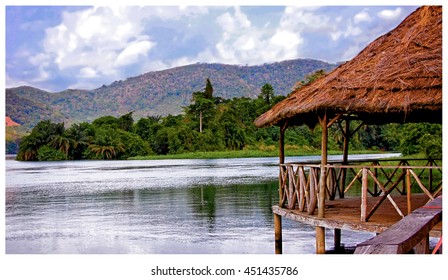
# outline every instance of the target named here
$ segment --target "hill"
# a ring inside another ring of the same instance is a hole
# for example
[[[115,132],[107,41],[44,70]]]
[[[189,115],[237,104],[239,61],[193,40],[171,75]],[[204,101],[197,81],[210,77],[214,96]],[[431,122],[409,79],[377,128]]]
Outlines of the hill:
[[[134,110],[134,118],[156,115],[182,114],[182,107],[190,104],[192,92],[203,90],[206,78],[210,79],[213,85],[215,95],[226,99],[240,96],[256,97],[265,83],[271,83],[277,95],[286,95],[291,91],[296,82],[301,80],[308,74],[320,69],[328,71],[336,67],[337,65],[310,59],[298,59],[293,60],[255,66],[247,66],[200,63],[159,71],[150,72],[124,80],[116,81],[109,85],[105,85],[93,90],[81,90],[71,89],[56,93],[52,93],[26,86],[6,89],[6,114],[20,124],[26,127],[32,127],[41,120],[49,119],[55,122],[62,122],[69,123],[84,121],[91,121],[101,116],[109,115],[118,116]]]
[[[20,126],[20,124],[19,124],[14,121],[8,116],[6,116],[5,121],[5,127],[9,127]]]

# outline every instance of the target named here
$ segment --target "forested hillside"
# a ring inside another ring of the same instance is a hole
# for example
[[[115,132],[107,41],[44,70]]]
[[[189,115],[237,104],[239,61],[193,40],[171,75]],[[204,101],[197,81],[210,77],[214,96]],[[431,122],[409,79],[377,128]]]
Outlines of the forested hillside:
[[[137,156],[177,154],[201,152],[238,150],[275,151],[279,138],[279,127],[258,128],[254,126],[254,119],[286,97],[276,94],[271,84],[263,84],[256,98],[238,97],[226,99],[214,95],[214,89],[210,79],[206,79],[204,90],[191,93],[192,103],[183,109],[183,115],[152,116],[141,118],[136,122],[131,111],[119,117],[109,116],[102,116],[91,122],[74,123],[69,127],[62,123],[56,123],[49,120],[39,122],[30,133],[21,140],[17,156],[18,160],[33,161],[91,159],[124,159]],[[408,124],[392,124],[380,126],[363,126],[350,141],[350,149],[355,150],[388,150],[399,151],[406,155],[421,153],[433,158],[440,158],[442,153],[442,128],[440,124],[412,123]],[[285,135],[286,148],[301,153],[320,152],[321,131],[319,126],[312,130],[305,126],[288,128]],[[340,131],[332,125],[329,130],[329,148],[334,151],[341,150],[343,143]],[[317,78],[325,73],[318,71],[314,74],[307,76],[305,83]],[[13,149],[16,142],[11,141],[8,147]],[[360,124],[353,120],[351,124],[355,127]]]
[[[60,92],[52,93],[30,87],[22,87],[6,89],[6,115],[11,117],[15,121],[28,128],[35,126],[39,121],[48,120],[69,124],[86,121],[91,122],[97,118],[108,115],[117,117],[132,111],[134,118],[138,119],[142,117],[155,116],[177,115],[183,112],[182,107],[187,106],[191,103],[191,93],[203,89],[205,79],[209,78],[213,84],[215,96],[225,99],[236,97],[256,97],[261,87],[266,83],[271,84],[276,93],[280,95],[287,95],[296,83],[301,80],[308,74],[320,69],[327,71],[333,69],[336,65],[320,61],[308,59],[299,59],[255,66],[245,66],[201,63],[159,71],[147,73],[121,81],[116,81],[109,85],[104,85],[94,90],[67,90]]]

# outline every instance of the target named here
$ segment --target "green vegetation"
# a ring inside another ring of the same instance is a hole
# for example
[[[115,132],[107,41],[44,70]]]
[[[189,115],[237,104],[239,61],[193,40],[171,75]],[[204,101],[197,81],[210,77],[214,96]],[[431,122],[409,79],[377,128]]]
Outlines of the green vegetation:
[[[139,156],[127,158],[133,160],[148,160],[171,159],[209,159],[232,158],[245,158],[268,157],[278,157],[278,147],[271,145],[273,146],[261,147],[251,147],[240,150],[213,151],[207,152],[192,152],[177,154],[157,155]],[[285,151],[285,156],[303,156],[320,155],[320,150],[316,149],[311,150],[302,148],[297,146],[295,147],[289,147]],[[328,153],[331,155],[341,154],[343,152],[339,150],[335,151],[329,151]],[[371,153],[373,151],[362,150],[364,151],[351,151],[357,154],[367,153]]]
[[[133,111],[119,117],[105,116],[96,119],[91,123],[84,122],[72,124],[67,130],[62,123],[53,123],[47,120],[39,122],[28,135],[22,139],[17,156],[18,160],[106,159],[173,158],[214,158],[276,156],[278,153],[279,127],[256,128],[253,123],[254,119],[285,97],[276,95],[271,84],[263,85],[257,98],[239,97],[228,99],[213,96],[213,87],[208,78],[204,90],[192,92],[192,104],[184,108],[184,113],[176,116],[170,115],[165,117],[155,116],[144,117],[134,122]],[[350,141],[350,149],[360,151],[399,151],[405,154],[423,153],[432,157],[441,157],[441,124],[391,124],[382,126],[363,126]],[[320,148],[321,131],[319,126],[311,130],[305,126],[287,128],[285,135],[286,155],[306,155],[319,154]],[[329,149],[335,153],[342,150],[343,141],[340,133],[336,126],[332,126],[329,131]],[[358,125],[357,121],[352,121],[353,128]]]
[[[84,122],[91,122],[100,117],[108,115],[118,117],[131,111],[137,120],[143,117],[160,115],[165,116],[169,114],[176,115],[183,113],[182,107],[190,105],[192,97],[191,93],[204,90],[204,77],[209,77],[213,84],[213,95],[228,99],[236,97],[256,97],[261,87],[268,81],[276,91],[277,95],[286,95],[290,92],[297,80],[303,79],[306,75],[320,69],[327,71],[332,69],[338,65],[310,59],[297,59],[255,66],[248,66],[200,63],[159,71],[149,72],[136,77],[130,77],[122,81],[116,81],[109,85],[104,85],[96,89],[88,90],[81,90],[71,89],[58,92],[49,92],[30,87],[21,87],[5,89],[5,114],[29,130],[36,126],[39,121],[46,120],[68,124]]]

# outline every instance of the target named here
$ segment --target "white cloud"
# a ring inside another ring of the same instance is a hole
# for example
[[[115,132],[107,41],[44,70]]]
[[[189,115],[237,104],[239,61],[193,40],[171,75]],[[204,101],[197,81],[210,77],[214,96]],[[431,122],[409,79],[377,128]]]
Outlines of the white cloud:
[[[95,70],[90,67],[85,67],[80,70],[80,76],[86,78],[92,78],[97,76],[97,74]]]
[[[252,50],[256,47],[255,43],[255,39],[250,37],[251,38],[248,38],[242,42],[241,43],[241,49],[246,51],[248,50]]]
[[[150,49],[156,44],[150,41],[146,40],[145,41],[135,42],[133,42],[126,47],[117,57],[116,62],[115,60],[114,66],[122,66],[132,64],[138,61],[139,56],[144,55],[142,56],[146,56]]]
[[[280,28],[285,29],[301,32],[305,30],[310,31],[324,32],[332,29],[331,17],[327,15],[321,14],[317,14],[317,7],[287,7],[283,16],[280,23]]]
[[[288,49],[293,49],[299,45],[303,40],[304,39],[300,38],[298,34],[294,32],[286,30],[278,30],[275,34],[270,40],[271,45],[275,45]]]
[[[125,11],[124,9],[119,17],[117,11],[106,8],[91,8],[86,10],[70,13],[64,13],[63,22],[57,26],[46,30],[46,37],[44,43],[44,51],[53,57],[53,61],[60,70],[75,67],[89,67],[95,71],[102,74],[114,73],[113,62],[116,58],[125,48],[128,44],[132,44],[139,35],[142,30],[140,23],[141,17],[133,16],[135,11],[129,10],[127,17],[121,16]],[[126,28],[128,32],[123,32]]]
[[[351,36],[355,37],[361,34],[362,32],[361,28],[357,26],[353,26],[351,22],[349,22],[344,33],[344,38]]]
[[[57,83],[61,80],[72,86],[86,87],[90,84],[94,87],[148,71],[154,71],[198,62],[240,64],[252,65],[298,58],[313,58],[331,61],[337,61],[351,58],[387,26],[400,19],[406,8],[359,7],[355,8],[307,7],[293,6],[284,8],[283,13],[279,8],[262,15],[255,14],[256,9],[245,7],[136,7],[95,7],[63,13],[61,21],[45,30],[45,38],[39,44],[44,48],[36,53],[36,48],[23,47],[17,49],[15,57],[28,60],[24,64],[30,67],[19,74],[31,82],[35,73],[34,79],[42,86],[44,79]],[[10,65],[18,64],[11,60]]]
[[[388,10],[388,9],[380,11],[377,15],[381,18],[383,19],[390,20],[395,20],[399,17],[400,17],[402,12],[402,8],[399,7],[394,10]]]
[[[357,13],[354,17],[354,23],[357,23],[355,24],[362,22],[368,22],[372,21],[372,17],[371,19],[369,12],[368,14],[366,10],[361,11],[363,12]]]
[[[204,61],[217,61],[225,63],[240,64],[258,64],[296,58],[298,54],[297,51],[298,47],[303,41],[299,33],[290,28],[287,23],[283,22],[283,25],[279,26],[270,22],[259,27],[252,24],[247,15],[242,12],[239,8],[234,8],[234,12],[227,12],[218,17],[216,21],[222,30],[222,35],[216,44],[214,50],[208,50],[199,54],[197,58],[201,62],[200,58],[208,58]],[[286,7],[286,14],[293,11]]]
[[[43,53],[40,53],[34,56],[29,56],[29,61],[32,65],[36,65],[36,66],[40,65],[44,63],[48,63],[48,62],[51,58],[51,56],[47,54]]]
[[[249,29],[251,27],[251,23],[248,19],[246,15],[242,13],[239,7],[235,7],[234,10],[234,15],[232,15],[228,12],[218,17],[216,21],[221,27],[225,32],[231,33]]]
[[[74,12],[64,12],[60,24],[46,29],[46,35],[44,39],[42,52],[30,57],[29,62],[34,65],[40,65],[40,79],[45,78],[45,69],[49,67],[56,67],[60,72],[74,68],[81,77],[105,76],[111,78],[116,78],[122,67],[136,63],[140,63],[139,59],[148,55],[157,43],[144,34],[147,19],[170,20],[184,16],[193,17],[198,14],[204,14],[208,12],[208,8],[198,7],[187,7],[183,8],[169,7],[139,7],[135,6],[127,7],[96,7]]]

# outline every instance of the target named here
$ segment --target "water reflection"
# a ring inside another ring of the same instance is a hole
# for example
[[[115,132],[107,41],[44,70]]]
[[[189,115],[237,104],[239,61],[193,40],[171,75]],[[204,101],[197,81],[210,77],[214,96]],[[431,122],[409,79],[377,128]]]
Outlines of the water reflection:
[[[46,163],[6,161],[6,187],[5,191],[6,227],[6,253],[13,253],[273,253],[273,222],[271,206],[278,201],[278,170],[276,158],[258,159],[188,160],[150,161],[120,161],[50,162]],[[314,253],[314,229],[288,220],[283,220],[284,253]],[[350,233],[343,242],[359,240],[359,235]],[[333,238],[330,231],[327,238]]]
[[[208,226],[208,232],[213,232],[215,228],[216,206],[216,186],[199,186],[201,187],[196,187],[189,190],[188,192],[192,209],[194,211],[196,219],[206,219]]]

